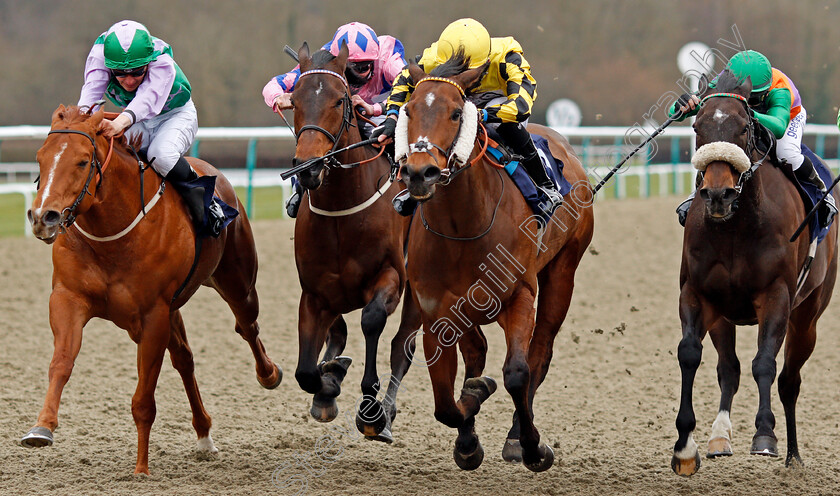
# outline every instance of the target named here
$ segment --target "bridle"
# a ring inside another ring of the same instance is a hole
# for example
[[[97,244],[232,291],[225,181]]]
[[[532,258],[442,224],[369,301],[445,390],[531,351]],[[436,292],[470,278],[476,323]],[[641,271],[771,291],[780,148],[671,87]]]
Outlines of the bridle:
[[[736,99],[743,103],[749,121],[746,154],[750,159],[751,165],[749,169],[739,175],[735,188],[736,192],[740,194],[744,185],[754,174],[758,168],[768,157],[775,143],[776,138],[773,134],[768,132],[760,122],[753,115],[748,102],[747,98],[739,94],[726,92],[728,93],[718,93],[705,96],[700,102],[701,105],[711,98],[721,97],[732,98]],[[752,162],[752,157],[755,152],[762,153],[757,144],[757,134],[760,132],[771,138],[771,142],[759,160]]]
[[[483,156],[487,145],[486,140],[481,154],[471,161],[462,161],[455,153],[455,148],[459,141],[463,129],[464,119],[462,115],[456,135],[452,142],[446,150],[439,145],[428,140],[428,138],[422,138],[415,142],[408,145],[408,151],[403,161],[407,159],[412,153],[425,153],[429,155],[435,163],[436,167],[441,170],[441,179],[438,183],[444,186],[449,184],[454,177],[467,169],[479,159]],[[428,82],[443,82],[453,86],[458,90],[463,102],[467,101],[465,92],[461,86],[455,81],[448,78],[431,76],[421,79],[415,86],[415,88],[421,84]],[[432,149],[437,149],[446,159],[446,166],[441,168],[437,157],[432,153]],[[486,131],[481,125],[481,127],[486,137]]]
[[[340,139],[351,124],[352,114],[352,105],[350,99],[350,95],[349,84],[344,76],[333,71],[325,69],[314,69],[301,73],[297,81],[306,76],[314,74],[326,74],[340,79],[346,90],[342,99],[342,122],[338,132],[335,136],[324,128],[315,124],[307,124],[301,127],[295,134],[296,143],[301,135],[305,130],[315,130],[325,135],[333,144],[333,145],[328,155],[336,151],[339,145]],[[331,156],[323,160],[325,164],[336,166],[342,165]]]
[[[98,157],[98,152],[95,139],[90,135],[82,131],[70,129],[62,129],[48,131],[48,135],[55,134],[79,134],[89,139],[93,146],[93,151],[91,159],[88,163],[90,166],[88,176],[83,188],[71,206],[62,210],[61,219],[59,223],[60,228],[65,230],[73,224],[76,218],[74,213],[83,200],[86,195],[92,196],[89,189],[95,173],[99,176],[96,186],[98,190],[102,180],[102,174],[109,164],[113,147],[113,136],[111,139],[111,145],[105,160],[104,164],[100,163]]]

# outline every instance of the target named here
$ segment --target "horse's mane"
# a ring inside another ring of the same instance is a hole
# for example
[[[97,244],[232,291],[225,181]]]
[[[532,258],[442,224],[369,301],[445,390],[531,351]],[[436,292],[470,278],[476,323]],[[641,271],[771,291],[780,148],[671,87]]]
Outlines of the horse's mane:
[[[439,77],[450,77],[460,74],[469,69],[470,58],[466,56],[463,47],[460,47],[449,59],[442,64],[434,68],[429,74],[430,76]]]
[[[733,92],[745,83],[745,79],[740,78],[728,69],[726,69],[719,74],[715,80],[715,88],[709,88],[708,94],[727,93]]]
[[[92,115],[87,107],[71,106],[67,106],[58,116],[61,122],[69,128],[74,124],[82,123],[88,120]],[[114,143],[126,147],[130,145],[136,150],[139,150],[142,146],[142,138],[138,133],[129,143],[124,134],[119,137],[114,139]]]

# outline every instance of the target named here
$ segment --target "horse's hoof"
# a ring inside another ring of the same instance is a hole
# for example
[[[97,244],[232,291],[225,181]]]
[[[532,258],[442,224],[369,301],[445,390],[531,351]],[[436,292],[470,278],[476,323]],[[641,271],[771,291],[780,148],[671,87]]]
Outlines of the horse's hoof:
[[[533,464],[523,463],[528,469],[534,472],[540,472],[548,470],[554,464],[554,454],[552,449],[547,445],[541,442],[538,447],[540,454],[541,460]]]
[[[21,446],[29,448],[37,447],[38,448],[53,445],[53,436],[51,431],[45,427],[36,426],[30,429],[26,435],[20,440]]]
[[[273,372],[267,378],[263,378],[258,376],[258,380],[261,386],[266,389],[274,389],[280,385],[282,381],[283,375],[282,369],[278,365],[274,364],[274,368]]]
[[[331,360],[320,365],[321,373],[326,374],[330,373],[336,375],[341,381],[352,363],[352,358],[347,356],[338,356]]]
[[[798,453],[789,450],[786,457],[785,466],[789,468],[804,468],[804,463]]]
[[[372,438],[378,436],[388,426],[389,418],[380,402],[365,396],[358,408],[356,418],[356,425],[358,430],[366,437]]]
[[[777,439],[772,436],[763,435],[761,436],[754,436],[752,444],[750,454],[774,457],[778,457]]]
[[[336,418],[338,414],[338,408],[335,398],[319,398],[317,394],[313,398],[312,406],[310,410],[310,414],[316,421],[324,423],[330,422]]]
[[[367,440],[383,442],[387,444],[392,444],[394,441],[393,435],[388,427],[384,428],[379,434],[372,436],[366,436]]]
[[[470,394],[476,396],[481,404],[482,403],[497,390],[497,384],[495,380],[487,376],[477,377],[467,379],[464,383],[462,393]]]
[[[733,456],[730,440],[723,437],[715,437],[717,438],[710,439],[708,445],[708,450],[706,456],[708,458],[714,458],[722,456]]]
[[[484,451],[479,441],[477,443],[476,449],[471,454],[463,454],[458,451],[457,446],[454,448],[453,453],[454,460],[457,466],[463,470],[468,470],[468,471],[477,469],[482,463],[484,456]]]
[[[508,438],[505,442],[502,452],[502,457],[504,461],[512,463],[522,463],[522,450],[520,442],[518,439],[512,439]]]
[[[686,459],[682,459],[675,456],[672,456],[671,467],[675,474],[686,477],[692,476],[698,471],[701,464],[701,459],[698,451],[696,452],[694,458]]]

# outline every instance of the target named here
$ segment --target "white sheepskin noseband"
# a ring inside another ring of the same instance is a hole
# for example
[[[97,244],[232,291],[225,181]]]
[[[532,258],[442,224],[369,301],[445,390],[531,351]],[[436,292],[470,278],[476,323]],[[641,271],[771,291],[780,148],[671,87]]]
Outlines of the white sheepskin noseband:
[[[735,144],[728,142],[714,142],[703,145],[697,150],[692,158],[692,164],[698,171],[705,171],[709,163],[716,161],[723,161],[732,165],[735,170],[742,174],[750,169],[751,163],[744,150]]]
[[[462,122],[460,132],[458,136],[457,141],[453,147],[452,155],[454,159],[458,164],[462,164],[466,163],[471,155],[477,133],[478,125],[477,109],[473,103],[467,101],[464,105],[462,116]],[[406,159],[409,154],[414,152],[414,144],[409,145],[407,132],[408,122],[409,118],[405,115],[405,107],[403,106],[400,110],[397,124],[395,132],[395,160],[400,162]],[[428,141],[424,137],[417,141]]]

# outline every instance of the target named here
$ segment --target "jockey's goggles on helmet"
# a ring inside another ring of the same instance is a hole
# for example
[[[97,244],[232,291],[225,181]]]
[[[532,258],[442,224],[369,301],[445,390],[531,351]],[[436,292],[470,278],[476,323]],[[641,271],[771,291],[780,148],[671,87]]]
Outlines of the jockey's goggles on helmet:
[[[348,63],[348,67],[357,74],[361,76],[365,75],[372,70],[374,65],[373,61],[353,61]]]
[[[761,91],[763,92],[755,93],[751,94],[748,100],[748,105],[751,107],[757,106],[763,103],[764,100],[769,92],[770,91]]]
[[[124,70],[112,69],[111,71],[114,77],[139,77],[143,75],[147,71],[147,66],[142,66],[136,68]]]

